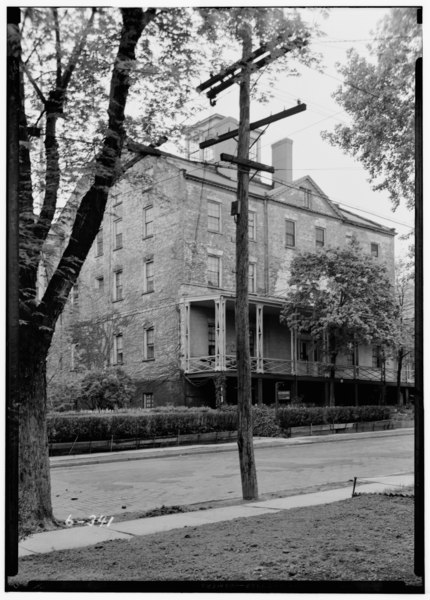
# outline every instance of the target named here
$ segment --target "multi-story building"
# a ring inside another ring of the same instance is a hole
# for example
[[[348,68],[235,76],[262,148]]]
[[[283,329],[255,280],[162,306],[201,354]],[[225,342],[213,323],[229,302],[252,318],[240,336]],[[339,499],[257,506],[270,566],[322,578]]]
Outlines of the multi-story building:
[[[136,404],[147,407],[169,403],[182,405],[215,404],[216,400],[232,403],[236,400],[235,283],[235,222],[230,213],[232,203],[236,198],[236,169],[218,159],[221,152],[235,154],[235,141],[227,140],[201,152],[198,142],[238,127],[234,119],[214,115],[190,129],[187,158],[159,151],[141,158],[112,191],[102,227],[83,267],[78,285],[72,294],[71,304],[57,328],[50,359],[51,373],[59,368],[58,361],[62,356],[61,369],[119,365],[134,378],[138,390]],[[345,245],[354,235],[366,252],[385,265],[394,282],[394,230],[340,208],[328,198],[310,176],[292,179],[292,140],[282,139],[272,146],[273,182],[258,175],[251,180],[249,195],[249,234],[250,256],[249,279],[249,311],[253,401],[271,403],[277,398],[286,401],[298,398],[305,403],[320,404],[326,401],[327,368],[322,355],[309,336],[298,337],[280,322],[281,309],[288,290],[289,264],[298,251]],[[378,402],[381,386],[387,389],[388,402],[392,398],[396,379],[395,364],[391,361],[383,365],[378,348],[359,346],[353,353],[339,357],[336,373],[336,394],[338,402],[345,404]],[[252,131],[253,159],[260,160],[259,131]],[[402,386],[412,385],[412,373],[403,369]]]

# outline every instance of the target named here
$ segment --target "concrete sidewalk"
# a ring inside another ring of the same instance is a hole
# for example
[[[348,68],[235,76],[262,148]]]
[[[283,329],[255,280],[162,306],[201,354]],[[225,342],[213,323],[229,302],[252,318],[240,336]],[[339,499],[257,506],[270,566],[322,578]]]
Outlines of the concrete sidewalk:
[[[204,453],[237,451],[237,442],[228,442],[226,443],[193,445],[187,446],[173,446],[158,448],[120,451],[89,454],[50,457],[50,469],[93,464],[98,464],[122,461],[140,460],[147,458],[168,457]],[[402,428],[383,431],[369,432],[329,434],[291,438],[272,438],[258,437],[254,438],[254,448],[260,448],[329,442],[347,441],[357,438],[362,439],[380,437],[410,435],[414,428]]]
[[[263,501],[244,503],[236,505],[210,509],[121,522],[112,522],[109,527],[96,525],[70,528],[35,534],[19,544],[19,557],[35,555],[55,551],[89,546],[102,542],[121,539],[131,539],[136,536],[147,535],[191,526],[195,526],[273,513],[293,508],[311,506],[330,503],[351,498],[352,494],[352,482],[350,487],[340,488],[308,494],[298,495]],[[402,473],[378,478],[363,479],[357,482],[356,493],[378,493],[395,489],[400,487],[413,485],[414,479],[413,474]]]

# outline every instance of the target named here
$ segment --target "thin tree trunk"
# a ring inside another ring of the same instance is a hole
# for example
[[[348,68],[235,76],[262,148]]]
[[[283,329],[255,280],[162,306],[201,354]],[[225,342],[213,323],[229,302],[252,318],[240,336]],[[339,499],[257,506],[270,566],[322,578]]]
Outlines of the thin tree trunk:
[[[401,389],[401,376],[403,361],[403,350],[402,348],[398,350],[397,363],[397,376],[396,387],[397,405],[402,407],[403,401]]]

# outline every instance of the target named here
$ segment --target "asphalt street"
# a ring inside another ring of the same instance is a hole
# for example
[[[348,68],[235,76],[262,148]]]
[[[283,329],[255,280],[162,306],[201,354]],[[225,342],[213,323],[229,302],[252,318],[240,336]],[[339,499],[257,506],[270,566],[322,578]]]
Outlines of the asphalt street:
[[[69,516],[75,520],[85,517],[104,515],[108,517],[119,513],[149,510],[157,507],[241,498],[240,472],[237,449],[227,452],[171,456],[121,462],[62,467],[51,470],[52,493],[54,514],[59,520],[65,520]],[[293,494],[321,489],[328,485],[344,484],[354,477],[362,479],[380,477],[393,474],[413,472],[413,433],[403,435],[369,438],[360,438],[359,434],[352,439],[303,445],[281,446],[255,449],[259,495],[274,493]]]

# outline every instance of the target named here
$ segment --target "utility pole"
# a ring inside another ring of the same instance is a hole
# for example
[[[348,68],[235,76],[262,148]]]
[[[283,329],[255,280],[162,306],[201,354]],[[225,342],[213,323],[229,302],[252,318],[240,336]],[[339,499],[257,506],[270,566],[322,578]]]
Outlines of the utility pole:
[[[238,135],[238,143],[237,158],[227,154],[221,154],[221,159],[238,165],[237,190],[237,201],[233,203],[231,213],[236,219],[236,297],[235,316],[237,359],[238,407],[238,445],[243,499],[258,499],[258,488],[253,445],[251,369],[249,335],[249,307],[248,303],[249,269],[248,207],[249,175],[251,169],[274,172],[274,168],[254,161],[249,161],[250,131],[262,125],[306,110],[306,105],[300,104],[296,107],[254,123],[250,124],[250,81],[252,72],[273,61],[276,57],[293,49],[304,45],[308,42],[300,38],[283,47],[273,56],[267,46],[263,46],[256,51],[252,52],[252,31],[249,23],[244,23],[241,28],[242,46],[242,59],[219,75],[213,76],[197,88],[198,92],[215,85],[207,94],[213,107],[215,95],[239,80],[240,84],[239,109],[239,129],[199,144],[201,149]],[[258,57],[258,62],[252,62]]]

